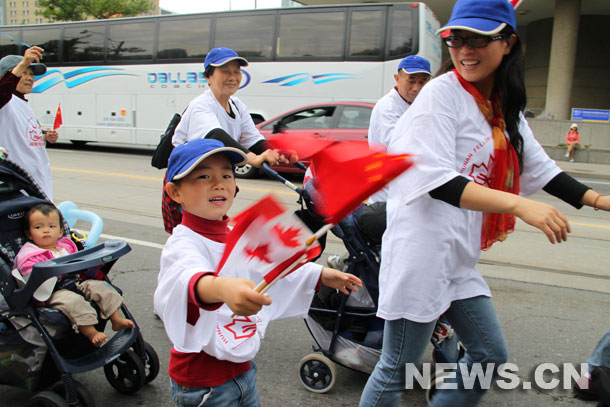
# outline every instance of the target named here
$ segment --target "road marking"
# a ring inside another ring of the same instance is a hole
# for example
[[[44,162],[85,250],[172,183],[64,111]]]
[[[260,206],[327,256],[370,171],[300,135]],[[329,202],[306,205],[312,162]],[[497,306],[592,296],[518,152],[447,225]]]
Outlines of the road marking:
[[[101,175],[128,178],[151,180],[158,182],[162,182],[163,178],[156,177],[142,176],[128,174],[98,171],[78,169],[55,167],[51,167],[52,170],[60,171],[81,173]],[[239,186],[240,190],[245,190],[280,194],[295,195],[293,196],[299,195],[295,192],[291,191],[270,189]]]
[[[570,222],[569,221],[570,225],[575,225],[588,227],[599,228],[610,229],[610,226],[606,225],[590,224],[586,223],[574,222]]]

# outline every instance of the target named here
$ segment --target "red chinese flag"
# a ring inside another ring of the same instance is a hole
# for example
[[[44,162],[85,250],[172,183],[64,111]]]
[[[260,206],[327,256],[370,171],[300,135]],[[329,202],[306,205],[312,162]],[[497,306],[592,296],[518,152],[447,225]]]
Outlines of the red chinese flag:
[[[331,142],[313,137],[299,137],[299,143],[293,143],[292,137],[285,135],[272,137],[269,141],[275,148],[294,150],[300,157],[307,158],[310,151],[315,151],[311,156],[311,162],[315,169],[316,175],[314,186],[319,194],[318,202],[314,202],[322,215],[326,217],[327,222],[335,224],[356,208],[373,193],[381,189],[388,183],[413,165],[410,154],[390,155],[381,150],[371,149],[366,141]],[[306,145],[307,149],[300,149],[298,145]]]
[[[53,128],[55,130],[56,130],[63,124],[61,108],[59,104],[54,121]]]

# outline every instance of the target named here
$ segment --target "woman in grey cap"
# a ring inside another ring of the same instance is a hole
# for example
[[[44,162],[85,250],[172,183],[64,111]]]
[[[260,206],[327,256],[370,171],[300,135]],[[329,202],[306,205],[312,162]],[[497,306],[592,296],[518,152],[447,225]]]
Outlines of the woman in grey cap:
[[[25,51],[24,56],[10,55],[3,57],[0,61],[0,125],[3,130],[0,134],[0,145],[7,150],[9,159],[24,168],[34,179],[52,201],[52,183],[49,160],[45,146],[47,141],[53,143],[57,141],[58,135],[55,130],[49,130],[44,134],[25,96],[33,91],[34,75],[41,75],[45,73],[47,68],[44,64],[39,63],[42,58],[43,48],[33,46]]]

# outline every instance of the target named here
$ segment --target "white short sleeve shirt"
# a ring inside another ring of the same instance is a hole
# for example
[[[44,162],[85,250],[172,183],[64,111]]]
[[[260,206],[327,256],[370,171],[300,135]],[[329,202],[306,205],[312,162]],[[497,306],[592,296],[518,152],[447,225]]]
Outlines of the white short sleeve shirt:
[[[410,153],[416,156],[416,165],[396,179],[390,186],[387,208],[387,229],[383,237],[378,316],[390,320],[404,318],[421,323],[434,321],[447,309],[452,301],[481,295],[491,296],[489,288],[476,268],[480,253],[482,213],[458,208],[430,197],[429,192],[460,175],[481,185],[487,185],[493,154],[492,131],[472,96],[462,87],[454,73],[448,73],[433,80],[423,88],[416,101],[397,122],[389,147],[390,153]],[[520,181],[522,194],[531,194],[542,188],[561,171],[546,154],[522,117],[519,127],[524,140],[524,166]]]

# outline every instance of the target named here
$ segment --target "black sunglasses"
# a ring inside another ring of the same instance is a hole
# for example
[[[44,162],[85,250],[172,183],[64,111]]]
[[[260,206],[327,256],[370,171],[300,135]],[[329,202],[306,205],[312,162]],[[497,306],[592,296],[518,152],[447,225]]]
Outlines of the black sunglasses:
[[[448,36],[443,39],[445,45],[451,48],[460,48],[466,44],[472,48],[483,48],[489,45],[490,42],[497,40],[509,38],[507,34],[500,34],[502,35],[490,36],[478,36],[466,37],[468,38],[452,35]]]

